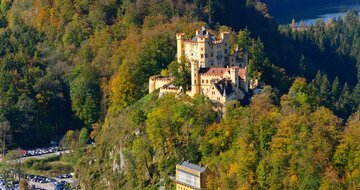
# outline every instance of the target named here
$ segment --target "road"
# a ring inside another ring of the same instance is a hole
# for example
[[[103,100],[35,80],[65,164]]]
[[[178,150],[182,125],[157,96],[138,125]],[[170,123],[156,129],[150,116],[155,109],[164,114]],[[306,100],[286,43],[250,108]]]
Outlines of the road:
[[[61,151],[53,153],[46,154],[34,156],[23,157],[18,159],[12,161],[17,161],[24,162],[30,159],[43,159],[51,157],[56,155],[65,154],[69,153],[69,150],[65,150],[67,151]]]

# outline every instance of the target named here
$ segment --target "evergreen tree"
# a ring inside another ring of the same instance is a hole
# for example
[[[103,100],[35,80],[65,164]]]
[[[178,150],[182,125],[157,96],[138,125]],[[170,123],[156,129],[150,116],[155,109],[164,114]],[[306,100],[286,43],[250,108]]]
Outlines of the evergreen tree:
[[[319,96],[321,101],[320,100],[321,105],[323,105],[327,107],[329,107],[331,102],[329,99],[331,96],[330,88],[330,84],[329,82],[326,74],[325,73],[322,77],[320,88]]]
[[[336,105],[335,104],[337,101],[340,95],[341,90],[340,87],[340,83],[338,77],[336,77],[333,82],[332,85],[331,93],[331,97],[332,105]]]
[[[347,83],[344,84],[340,97],[336,104],[336,110],[339,115],[343,117],[348,117],[351,113],[353,104],[352,101],[349,87]]]
[[[354,89],[352,94],[351,96],[354,103],[354,108],[358,111],[360,111],[360,83],[358,83]]]

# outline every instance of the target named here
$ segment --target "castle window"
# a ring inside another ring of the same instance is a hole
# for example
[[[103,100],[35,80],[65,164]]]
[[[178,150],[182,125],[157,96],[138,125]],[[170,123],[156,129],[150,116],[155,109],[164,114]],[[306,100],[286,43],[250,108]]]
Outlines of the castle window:
[[[205,54],[206,59],[208,56],[208,54]]]
[[[229,51],[225,50],[225,54],[229,53],[227,52]]]
[[[213,52],[211,52],[211,57],[213,57]]]
[[[212,95],[215,95],[215,92],[213,90]]]
[[[217,100],[220,101],[220,98],[218,96]]]
[[[204,56],[204,54],[201,54],[201,58],[205,57]]]
[[[208,84],[208,80],[206,80],[206,84]]]
[[[202,80],[202,83],[204,83],[204,80]]]
[[[201,48],[201,51],[205,50],[203,49],[205,48]]]
[[[194,84],[196,84],[196,80],[194,80]]]

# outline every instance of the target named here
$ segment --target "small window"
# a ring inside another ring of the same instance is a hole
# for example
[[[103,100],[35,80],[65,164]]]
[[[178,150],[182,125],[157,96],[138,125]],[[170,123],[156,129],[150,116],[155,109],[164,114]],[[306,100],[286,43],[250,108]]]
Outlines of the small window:
[[[225,43],[225,46],[227,46],[227,43]]]
[[[208,80],[206,80],[206,84],[208,84]]]
[[[196,84],[196,80],[194,80],[194,84]]]
[[[204,80],[202,80],[202,83],[204,83]]]
[[[213,90],[212,95],[215,95],[215,92]]]
[[[220,98],[218,96],[217,100],[220,101]]]
[[[229,51],[225,50],[225,54],[229,53],[227,52]]]
[[[201,54],[201,58],[205,57],[204,56],[204,54]]]
[[[213,52],[211,52],[211,57],[213,57]]]
[[[205,49],[201,48],[201,52],[202,51]]]

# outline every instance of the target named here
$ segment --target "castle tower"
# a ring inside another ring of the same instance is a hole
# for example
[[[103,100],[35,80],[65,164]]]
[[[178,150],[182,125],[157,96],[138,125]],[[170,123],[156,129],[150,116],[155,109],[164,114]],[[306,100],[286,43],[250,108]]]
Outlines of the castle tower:
[[[234,86],[234,87],[239,88],[239,82],[240,84],[239,77],[239,68],[237,67],[234,67],[230,68],[230,77],[232,82]]]
[[[191,88],[191,95],[193,96],[197,94],[200,94],[200,84],[199,63],[196,61],[191,61],[191,85],[192,83]]]
[[[206,49],[207,51],[206,44],[206,37],[202,36],[200,37],[199,37],[197,41],[198,43],[198,53],[199,51],[198,57],[199,63],[201,67],[202,68],[207,67],[206,62]]]
[[[185,34],[183,33],[178,33],[177,35],[176,33],[177,43],[177,61],[180,62],[180,58],[185,54],[184,52],[185,46],[184,48]]]
[[[223,40],[224,44],[224,55],[225,57],[229,57],[230,53],[230,33],[228,32],[221,32],[220,37]]]

